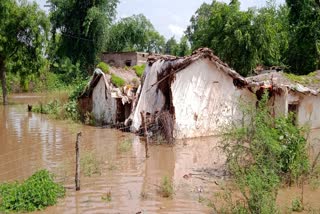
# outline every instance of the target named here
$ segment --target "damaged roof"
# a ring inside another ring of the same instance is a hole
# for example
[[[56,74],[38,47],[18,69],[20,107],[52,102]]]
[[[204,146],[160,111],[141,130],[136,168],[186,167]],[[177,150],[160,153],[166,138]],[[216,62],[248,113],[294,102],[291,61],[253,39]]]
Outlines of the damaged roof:
[[[187,67],[194,62],[198,60],[203,58],[208,59],[216,65],[219,69],[223,71],[228,75],[233,78],[235,85],[239,86],[243,87],[241,86],[247,85],[247,80],[238,73],[232,69],[218,57],[219,56],[214,55],[212,50],[208,48],[200,48],[192,53],[192,55],[183,57],[180,57],[168,55],[152,55],[148,57],[148,63],[150,67],[155,61],[159,60],[163,60],[167,62],[171,62],[172,63],[167,63],[169,64],[162,69],[165,70],[170,70],[170,73],[176,73],[182,70]]]
[[[250,88],[251,87],[263,87],[267,88],[273,86],[271,87],[284,88],[288,88],[289,90],[305,94],[308,93],[315,95],[318,95],[320,92],[320,69],[307,75],[301,76],[286,73],[282,72],[274,72],[266,73],[246,78]]]
[[[127,90],[133,87],[138,87],[140,83],[140,78],[139,78],[134,70],[130,68],[124,69],[125,68],[120,68],[110,67],[109,73],[107,74],[103,72],[100,68],[96,68],[84,91],[79,97],[80,98],[87,97],[92,95],[93,90],[100,80],[102,78],[104,78],[104,81],[108,90],[112,92],[116,92],[117,95],[112,95],[115,97],[121,97],[125,95],[128,96],[128,92]],[[123,90],[116,87],[115,85],[111,84],[111,77],[113,74],[119,77],[125,81],[126,85],[123,89]]]

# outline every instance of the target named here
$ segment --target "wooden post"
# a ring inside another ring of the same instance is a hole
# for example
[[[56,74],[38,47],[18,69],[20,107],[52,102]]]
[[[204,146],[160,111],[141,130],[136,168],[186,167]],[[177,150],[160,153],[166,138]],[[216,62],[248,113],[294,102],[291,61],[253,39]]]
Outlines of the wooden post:
[[[145,112],[141,112],[142,123],[144,130],[144,136],[146,137],[145,146],[145,157],[148,158],[149,158],[148,151],[149,138],[147,130],[147,129],[146,113]]]
[[[81,133],[80,131],[77,135],[76,142],[76,170],[75,179],[76,191],[79,191],[80,189],[80,150],[79,146],[81,134]]]

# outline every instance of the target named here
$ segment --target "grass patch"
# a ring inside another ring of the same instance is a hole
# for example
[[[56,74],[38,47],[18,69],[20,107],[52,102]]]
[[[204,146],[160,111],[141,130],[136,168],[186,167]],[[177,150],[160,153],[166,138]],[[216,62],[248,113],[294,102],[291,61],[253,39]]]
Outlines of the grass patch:
[[[87,152],[83,154],[82,155],[80,162],[81,170],[85,176],[90,177],[95,174],[101,174],[100,162],[99,162],[97,158],[94,154],[93,152]]]
[[[167,198],[171,198],[173,194],[174,190],[173,189],[173,185],[171,180],[166,176],[165,175],[162,179],[160,187],[160,193],[162,196],[163,197]]]
[[[104,62],[100,62],[97,66],[97,68],[100,68],[104,73],[109,74],[110,73],[110,69],[109,65]]]
[[[40,102],[38,105],[34,105],[32,109],[32,112],[51,115],[49,116],[53,118],[61,120],[67,120],[69,119],[73,121],[78,122],[80,119],[80,115],[78,109],[78,105],[76,100],[71,100],[65,103],[60,102],[62,101],[57,100],[53,100],[48,103],[44,104]]]
[[[292,202],[292,211],[297,212],[302,212],[304,209],[301,199],[296,198],[296,200],[295,198]]]
[[[110,191],[108,191],[107,194],[101,197],[101,200],[107,202],[111,202],[112,200],[112,196]]]
[[[316,78],[317,72],[312,72],[307,75],[297,75],[290,73],[284,73],[285,77],[292,81],[303,85],[314,84],[320,83],[320,80]]]
[[[128,152],[132,147],[132,142],[128,140],[124,140],[126,141],[122,141],[119,145],[119,151],[122,152]]]
[[[114,74],[111,74],[111,80],[112,84],[113,84],[117,87],[119,88],[124,86],[125,84],[125,80],[124,80],[120,77]]]
[[[56,204],[58,199],[64,197],[65,193],[65,190],[63,186],[54,182],[53,175],[46,170],[39,170],[29,178],[21,183],[17,183],[19,182],[0,184],[0,211],[7,212],[13,211],[18,212],[30,212],[38,210],[42,210],[45,208]]]
[[[140,65],[137,65],[133,66],[133,68],[135,71],[138,77],[142,77],[146,67],[146,65],[144,64]]]

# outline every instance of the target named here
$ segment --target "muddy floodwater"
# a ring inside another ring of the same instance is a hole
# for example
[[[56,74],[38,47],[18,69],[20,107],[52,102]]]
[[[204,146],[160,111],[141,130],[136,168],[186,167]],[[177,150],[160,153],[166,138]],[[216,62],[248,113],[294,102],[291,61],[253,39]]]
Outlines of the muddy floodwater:
[[[70,122],[53,120],[44,115],[27,112],[27,103],[31,104],[46,100],[49,96],[41,94],[19,94],[10,96],[10,103],[17,103],[6,107],[0,106],[0,183],[17,180],[21,181],[27,178],[39,169],[47,169],[56,174],[56,180],[63,183],[66,188],[66,197],[60,200],[56,206],[50,207],[39,213],[178,213],[212,213],[212,209],[208,205],[208,199],[213,197],[214,193],[220,191],[220,186],[225,180],[223,167],[224,157],[219,153],[217,137],[177,141],[174,146],[156,145],[150,145],[149,150],[150,158],[146,159],[143,139],[133,134],[121,132],[117,130],[99,128],[75,124]],[[81,175],[81,190],[76,192],[74,186],[75,162],[75,144],[77,132],[82,132],[80,145],[82,157],[86,157],[90,154],[95,157],[97,172],[87,176]],[[171,198],[164,198],[159,193],[159,186],[164,175],[173,181],[174,193]],[[320,208],[320,191],[306,187],[306,198],[312,206]],[[291,199],[295,194],[299,195],[299,189],[281,190],[279,203],[287,206],[289,202],[288,195]],[[311,135],[316,138],[320,132],[314,130]]]

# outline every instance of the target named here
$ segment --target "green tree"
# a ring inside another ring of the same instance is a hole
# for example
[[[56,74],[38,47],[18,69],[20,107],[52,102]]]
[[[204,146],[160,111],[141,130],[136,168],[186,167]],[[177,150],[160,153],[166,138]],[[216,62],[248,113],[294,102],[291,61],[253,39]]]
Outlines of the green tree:
[[[57,50],[52,53],[51,57],[52,61],[57,62],[61,60],[65,60],[66,57],[70,59],[73,64],[80,62],[82,70],[86,70],[90,71],[94,68],[94,64],[96,63],[98,55],[104,48],[108,30],[116,14],[116,8],[119,1],[115,0],[49,0],[51,5],[50,14],[52,26],[53,40],[53,47],[58,46]],[[61,37],[58,43],[55,36],[58,31]]]
[[[46,44],[47,33],[49,29],[49,22],[44,12],[40,10],[35,3],[31,4],[26,1],[21,1],[18,3],[14,0],[2,0],[0,3],[0,18],[1,22],[0,29],[0,72],[3,95],[3,103],[5,106],[8,102],[7,97],[6,72],[19,72],[22,77],[24,77],[39,70],[39,69],[43,64],[44,49]]]
[[[178,44],[177,54],[175,55],[181,56],[185,56],[190,54],[191,52],[187,37],[185,36],[183,36],[180,41],[179,46]]]
[[[113,25],[110,30],[106,47],[107,51],[115,52],[124,51],[143,51],[154,52],[159,53],[163,51],[165,45],[165,41],[164,37],[159,34],[154,28],[151,22],[143,15],[139,14],[140,15],[134,15],[129,17],[123,18]]]
[[[315,0],[306,0],[302,1],[286,0],[287,4],[289,8],[289,19],[290,27],[288,57],[288,65],[290,66],[290,70],[298,74],[306,74],[315,70],[319,69],[320,61],[320,5],[319,1]]]
[[[177,54],[178,48],[178,44],[174,37],[172,37],[168,40],[167,41],[165,45],[165,49],[164,53],[167,54],[172,55],[174,56],[179,54]]]
[[[197,48],[206,46],[210,48],[224,61],[241,74],[246,76],[259,64],[264,64],[268,65],[277,64],[281,64],[282,57],[281,50],[286,48],[286,32],[284,26],[285,21],[279,19],[285,11],[283,9],[280,14],[272,2],[270,2],[267,7],[258,10],[254,9],[249,9],[246,11],[240,11],[240,4],[238,0],[233,0],[230,4],[214,1],[210,4],[205,3],[197,10],[195,15],[190,20],[191,24],[187,29],[186,34],[193,50]]]

